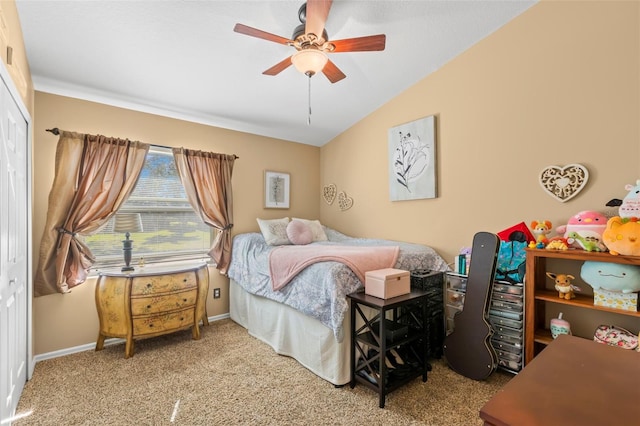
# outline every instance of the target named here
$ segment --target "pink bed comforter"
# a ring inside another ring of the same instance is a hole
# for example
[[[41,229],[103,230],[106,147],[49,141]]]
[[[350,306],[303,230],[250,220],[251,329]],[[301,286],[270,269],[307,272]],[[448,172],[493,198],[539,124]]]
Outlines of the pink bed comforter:
[[[399,253],[399,246],[379,246],[375,247],[324,245],[309,245],[305,246],[280,246],[270,252],[269,257],[269,267],[272,283],[272,287],[275,292],[285,286],[302,270],[313,263],[325,261],[337,261],[345,264],[356,274],[364,285],[366,271],[395,267]]]

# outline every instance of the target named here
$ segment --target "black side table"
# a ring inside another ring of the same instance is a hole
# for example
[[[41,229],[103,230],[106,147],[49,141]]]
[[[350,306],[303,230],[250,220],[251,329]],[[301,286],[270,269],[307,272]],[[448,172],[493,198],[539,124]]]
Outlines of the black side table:
[[[386,395],[392,391],[421,375],[424,383],[427,379],[428,365],[427,359],[428,355],[427,347],[428,337],[426,326],[428,315],[427,309],[429,292],[417,289],[411,289],[411,293],[388,299],[383,299],[368,295],[363,292],[350,294],[351,344],[351,388],[360,383],[378,392],[380,409],[384,407]],[[360,326],[356,326],[356,311],[364,324]],[[363,310],[363,306],[370,308]]]

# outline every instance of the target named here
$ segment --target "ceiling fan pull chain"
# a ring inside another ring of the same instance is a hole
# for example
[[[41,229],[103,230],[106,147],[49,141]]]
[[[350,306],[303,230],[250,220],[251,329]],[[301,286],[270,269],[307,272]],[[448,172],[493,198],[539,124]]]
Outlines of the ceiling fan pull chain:
[[[309,74],[308,77],[308,117],[307,124],[310,125],[311,123],[311,76],[313,75]]]

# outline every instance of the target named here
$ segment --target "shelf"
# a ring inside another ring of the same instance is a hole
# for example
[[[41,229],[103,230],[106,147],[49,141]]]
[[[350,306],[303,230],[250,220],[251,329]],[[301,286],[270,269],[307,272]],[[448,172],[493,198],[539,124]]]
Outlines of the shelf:
[[[534,339],[535,342],[547,345],[553,341],[554,340],[551,334],[550,330],[546,330],[538,329],[535,334]]]
[[[546,275],[547,269],[547,259],[560,261],[579,262],[593,261],[640,266],[640,256],[613,255],[607,252],[589,252],[578,249],[573,249],[562,251],[539,249],[526,249],[527,254],[526,267],[525,328],[525,365],[532,361],[538,352],[553,341],[550,332],[547,328],[546,308],[552,304],[574,307],[593,312],[604,312],[630,318],[635,320],[640,318],[640,312],[630,311],[595,305],[593,296],[576,293],[575,298],[568,300],[558,297],[558,292],[549,288]],[[598,315],[587,315],[590,321],[596,319]]]
[[[387,340],[386,343],[386,347],[387,351],[397,347],[406,344],[425,336],[421,333],[419,333],[414,330],[410,329],[408,333],[407,337],[402,338],[395,341]],[[380,346],[376,340],[373,333],[371,331],[367,331],[359,334],[356,336],[356,340],[361,343],[363,343],[379,351],[380,350]]]
[[[558,292],[553,290],[537,290],[535,294],[535,299],[544,301],[554,303],[590,309],[616,313],[617,314],[626,315],[634,317],[640,317],[640,312],[629,311],[596,305],[593,302],[593,297],[577,294],[574,299],[567,300],[558,297]]]
[[[548,345],[554,340],[551,334],[550,330],[539,330],[541,329],[537,330],[534,337],[534,341],[541,344]],[[578,337],[585,340],[591,340],[593,339],[589,339],[578,336],[574,336],[574,337]]]
[[[581,249],[557,250],[535,249],[526,248],[526,252],[538,257],[553,258],[570,260],[585,261],[595,261],[630,264],[635,265],[640,265],[640,256],[613,255],[608,252],[588,252]]]

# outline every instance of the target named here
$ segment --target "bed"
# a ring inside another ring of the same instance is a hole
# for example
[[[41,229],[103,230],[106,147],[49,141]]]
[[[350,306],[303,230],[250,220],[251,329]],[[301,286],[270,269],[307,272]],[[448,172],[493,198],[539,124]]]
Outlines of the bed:
[[[280,247],[267,244],[264,233],[246,233],[236,235],[233,240],[233,252],[228,274],[230,281],[230,318],[248,330],[251,335],[267,343],[279,354],[292,357],[312,372],[335,385],[344,385],[350,381],[349,361],[350,351],[348,303],[346,295],[363,289],[362,272],[339,261],[321,261],[309,264],[280,289],[275,291],[270,271],[269,254]],[[432,248],[422,245],[386,240],[353,238],[327,227],[322,226],[322,238],[316,238],[307,247],[324,245],[326,250],[339,247],[358,247],[362,250],[373,250],[377,247],[398,247],[397,258],[391,267],[407,270],[425,269],[443,271],[448,269],[447,264]]]

